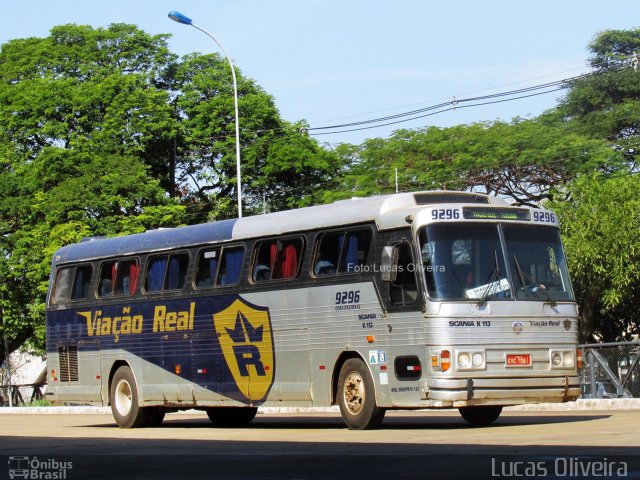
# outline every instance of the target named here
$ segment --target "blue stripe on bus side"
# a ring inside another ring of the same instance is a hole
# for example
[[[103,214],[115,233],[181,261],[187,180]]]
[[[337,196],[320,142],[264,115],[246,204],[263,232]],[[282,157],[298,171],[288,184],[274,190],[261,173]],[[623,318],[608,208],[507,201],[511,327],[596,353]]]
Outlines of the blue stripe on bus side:
[[[268,308],[251,304],[238,295],[225,295],[166,301],[108,305],[83,309],[53,310],[47,312],[47,351],[55,353],[60,346],[74,344],[78,346],[79,355],[86,351],[109,350],[124,350],[175,375],[179,366],[179,376],[207,389],[247,404],[258,405],[265,401],[275,378],[275,354]],[[248,381],[254,382],[252,389],[248,389]],[[256,384],[262,385],[260,389],[255,388]]]

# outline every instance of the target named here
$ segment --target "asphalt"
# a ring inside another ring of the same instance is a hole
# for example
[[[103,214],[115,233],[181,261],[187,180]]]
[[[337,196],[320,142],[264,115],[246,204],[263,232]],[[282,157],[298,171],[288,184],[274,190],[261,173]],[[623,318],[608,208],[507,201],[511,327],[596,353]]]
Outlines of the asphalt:
[[[580,399],[574,402],[562,403],[549,403],[531,404],[508,407],[504,411],[548,412],[559,411],[599,411],[622,410],[640,410],[640,398],[621,398],[617,399]],[[84,415],[97,414],[102,415],[111,413],[110,407],[87,406],[52,406],[48,407],[8,407],[0,408],[0,414],[30,414],[35,415],[58,414],[67,414]],[[338,407],[259,407],[260,412],[273,414],[300,413],[339,413]],[[195,412],[188,410],[182,413],[190,414]]]

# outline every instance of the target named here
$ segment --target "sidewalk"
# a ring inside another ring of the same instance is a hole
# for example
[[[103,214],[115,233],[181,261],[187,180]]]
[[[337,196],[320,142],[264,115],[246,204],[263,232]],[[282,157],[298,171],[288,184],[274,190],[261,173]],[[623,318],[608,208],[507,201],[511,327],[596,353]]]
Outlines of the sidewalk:
[[[554,404],[548,403],[523,405],[510,407],[506,407],[505,411],[510,412],[525,411],[529,412],[538,411],[565,411],[569,410],[586,411],[629,410],[640,410],[640,398],[624,399],[587,399],[561,404]],[[72,414],[81,415],[96,414],[100,415],[111,414],[111,407],[79,406],[53,406],[51,407],[0,407],[0,414],[31,414],[35,415],[52,414]],[[258,412],[275,414],[280,413],[339,413],[339,407],[260,407]],[[188,410],[183,413],[194,413],[194,410]]]

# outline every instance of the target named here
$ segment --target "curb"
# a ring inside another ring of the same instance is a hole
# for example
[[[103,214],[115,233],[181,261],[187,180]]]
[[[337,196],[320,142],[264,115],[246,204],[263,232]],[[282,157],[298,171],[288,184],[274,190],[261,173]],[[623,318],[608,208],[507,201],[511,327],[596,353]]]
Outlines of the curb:
[[[521,405],[504,408],[508,412],[587,411],[640,410],[640,398],[623,398],[621,399],[580,399],[575,402],[570,402],[562,404],[546,403]],[[63,414],[86,415],[111,415],[111,407],[79,406],[53,406],[51,407],[8,407],[0,408],[0,414],[21,414],[40,415]],[[259,407],[259,413],[272,414],[339,413],[338,406],[332,407]],[[199,413],[195,410],[188,410],[177,413],[188,414]]]

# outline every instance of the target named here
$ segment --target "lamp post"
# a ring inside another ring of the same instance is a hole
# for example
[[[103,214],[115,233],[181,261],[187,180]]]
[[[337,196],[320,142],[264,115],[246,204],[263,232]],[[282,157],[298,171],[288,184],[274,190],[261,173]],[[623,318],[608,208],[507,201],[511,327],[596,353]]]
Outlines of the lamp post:
[[[195,24],[190,18],[176,11],[171,11],[167,16],[177,22],[182,24],[191,26],[204,33],[214,41],[222,51],[228,61],[232,74],[234,94],[235,122],[236,148],[237,189],[238,217],[242,217],[241,169],[240,145],[239,124],[238,99],[238,93],[235,69],[229,56],[220,42],[211,33]]]

